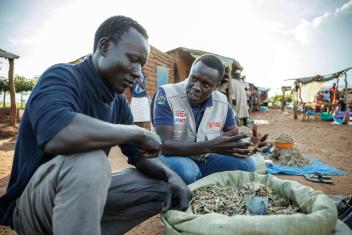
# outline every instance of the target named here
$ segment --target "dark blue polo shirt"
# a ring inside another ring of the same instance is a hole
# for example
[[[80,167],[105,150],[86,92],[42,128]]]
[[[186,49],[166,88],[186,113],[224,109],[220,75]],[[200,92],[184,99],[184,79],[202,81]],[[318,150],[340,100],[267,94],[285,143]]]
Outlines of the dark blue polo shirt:
[[[174,126],[174,121],[173,114],[169,105],[163,88],[159,87],[155,99],[154,111],[153,118],[153,122],[155,126],[160,125],[165,125]],[[196,129],[197,131],[201,121],[206,108],[213,105],[212,99],[212,95],[200,105],[196,106],[191,106],[193,114],[195,119],[196,125]],[[236,125],[235,116],[229,104],[228,109],[226,115],[226,120],[224,125],[224,129],[230,126]]]
[[[73,120],[77,113],[81,113],[110,123],[125,124],[132,124],[133,120],[131,112],[125,97],[110,90],[105,84],[93,66],[90,56],[84,61],[78,65],[64,64],[55,65],[45,71],[34,88],[27,103],[21,123],[18,135],[15,151],[12,170],[6,194],[0,198],[0,224],[12,225],[12,213],[15,206],[15,201],[22,193],[29,181],[31,177],[39,166],[56,156],[42,152],[43,148],[46,143]],[[135,164],[141,156],[135,143],[120,145],[123,153],[129,158],[129,163]],[[110,148],[104,149],[108,156]]]

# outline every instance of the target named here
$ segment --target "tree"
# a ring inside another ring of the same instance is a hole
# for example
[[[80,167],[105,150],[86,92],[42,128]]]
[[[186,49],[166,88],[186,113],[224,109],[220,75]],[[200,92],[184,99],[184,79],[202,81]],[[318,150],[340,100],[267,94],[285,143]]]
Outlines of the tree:
[[[6,92],[7,92],[9,88],[8,85],[8,81],[3,79],[0,79],[0,92],[1,92],[5,93],[3,95],[3,107],[5,107]]]
[[[28,79],[23,76],[19,75],[15,75],[14,81],[15,87],[15,92],[21,94],[21,107],[22,109],[23,94],[24,92],[28,92],[32,90],[36,83],[38,78],[37,77],[31,78],[33,79]],[[4,92],[3,107],[5,107],[5,104],[6,92],[9,91],[8,81],[5,79],[0,79],[0,92]]]
[[[15,83],[16,93],[20,93],[21,95],[21,108],[23,108],[23,93],[26,92],[31,91],[33,88],[36,82],[36,80],[34,79],[27,79],[23,76],[17,75],[15,75]]]

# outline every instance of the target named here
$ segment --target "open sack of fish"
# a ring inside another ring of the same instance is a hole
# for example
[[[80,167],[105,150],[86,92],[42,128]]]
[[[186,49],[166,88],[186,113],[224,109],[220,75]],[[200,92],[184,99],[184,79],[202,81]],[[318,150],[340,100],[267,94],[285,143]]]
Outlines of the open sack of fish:
[[[273,163],[284,166],[303,166],[312,164],[312,161],[303,156],[300,152],[295,146],[294,148],[295,141],[290,135],[286,134],[282,134],[276,138],[274,142],[275,147],[271,156],[270,159]]]
[[[170,210],[162,215],[165,234],[198,234],[211,235],[215,234],[222,235],[229,234],[310,234],[333,234],[337,219],[337,209],[333,202],[325,195],[321,191],[316,191],[295,181],[283,180],[271,175],[262,175],[254,173],[238,171],[231,172],[229,171],[210,175],[190,185],[189,186],[193,193],[193,198],[186,212]]]

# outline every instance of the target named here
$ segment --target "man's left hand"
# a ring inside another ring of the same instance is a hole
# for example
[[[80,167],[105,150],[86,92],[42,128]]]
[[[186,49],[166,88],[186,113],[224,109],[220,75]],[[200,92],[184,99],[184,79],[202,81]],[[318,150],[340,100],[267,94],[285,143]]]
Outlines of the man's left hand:
[[[165,204],[163,208],[163,212],[165,212],[170,209],[185,211],[188,207],[189,201],[190,201],[192,197],[192,193],[190,190],[180,177],[175,173],[169,176],[168,181],[170,189],[170,195],[167,195],[167,199]]]

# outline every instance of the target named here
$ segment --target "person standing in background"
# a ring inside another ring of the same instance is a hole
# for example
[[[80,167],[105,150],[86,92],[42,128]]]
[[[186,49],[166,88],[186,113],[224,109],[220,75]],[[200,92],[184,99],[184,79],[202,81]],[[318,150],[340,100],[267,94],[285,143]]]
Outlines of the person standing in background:
[[[151,121],[150,112],[150,106],[149,97],[147,96],[146,85],[146,81],[147,77],[145,76],[140,76],[131,87],[131,97],[130,108],[133,116],[134,124],[140,127],[150,130],[150,119]]]
[[[244,79],[241,78],[241,72],[242,71],[238,70],[234,73],[234,78],[231,79],[232,87],[234,92],[233,95],[232,100],[232,104],[236,113],[236,116],[241,120],[243,125],[246,126],[248,125],[249,112],[248,111],[247,97],[245,88],[245,84]]]

